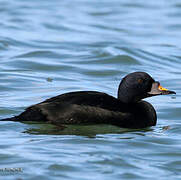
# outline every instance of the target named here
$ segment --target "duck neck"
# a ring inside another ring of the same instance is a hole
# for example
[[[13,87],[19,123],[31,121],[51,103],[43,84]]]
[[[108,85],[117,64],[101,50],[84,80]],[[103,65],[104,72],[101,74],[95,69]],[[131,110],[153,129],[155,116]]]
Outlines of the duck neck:
[[[129,91],[126,91],[125,89],[125,91],[119,88],[118,91],[118,97],[117,97],[121,102],[126,104],[130,104],[134,102],[134,98],[130,95]]]

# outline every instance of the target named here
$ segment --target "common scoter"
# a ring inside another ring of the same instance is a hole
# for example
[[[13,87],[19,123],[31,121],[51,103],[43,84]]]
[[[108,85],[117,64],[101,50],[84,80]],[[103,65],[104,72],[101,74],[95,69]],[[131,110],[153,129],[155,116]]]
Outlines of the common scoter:
[[[156,111],[152,105],[142,99],[153,96],[159,95],[176,94],[174,91],[170,91],[162,87],[159,82],[154,80],[150,75],[144,72],[133,72],[124,77],[121,82],[118,89],[118,97],[116,98],[107,94],[102,92],[92,91],[83,91],[71,92],[56,96],[46,100],[40,103],[33,105],[29,107],[23,112],[19,115],[11,118],[3,119],[1,120],[8,121],[42,121],[58,125],[73,124],[109,124],[116,125],[120,127],[131,128],[142,128],[156,125],[157,119]]]

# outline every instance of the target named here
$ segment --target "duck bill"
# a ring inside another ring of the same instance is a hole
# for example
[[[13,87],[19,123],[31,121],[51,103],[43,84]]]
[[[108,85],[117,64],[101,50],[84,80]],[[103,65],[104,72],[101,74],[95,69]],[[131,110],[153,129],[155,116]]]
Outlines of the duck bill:
[[[169,90],[161,86],[159,82],[154,82],[152,85],[151,91],[147,93],[151,96],[158,95],[165,95],[172,94],[176,94],[176,92]]]

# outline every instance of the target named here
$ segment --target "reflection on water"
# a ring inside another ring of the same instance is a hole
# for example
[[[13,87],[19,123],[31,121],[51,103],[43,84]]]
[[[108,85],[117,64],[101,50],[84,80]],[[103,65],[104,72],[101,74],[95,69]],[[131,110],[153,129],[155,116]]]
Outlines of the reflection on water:
[[[27,129],[24,133],[37,134],[41,134],[60,135],[73,135],[91,137],[96,137],[96,135],[103,134],[119,134],[131,132],[136,132],[143,133],[147,131],[151,131],[154,130],[150,128],[138,129],[132,129],[120,128],[116,126],[103,124],[95,125],[67,125],[57,126],[50,124],[44,124],[36,122],[26,122],[26,124],[32,124],[36,126]],[[164,131],[165,130],[168,128],[164,127]],[[134,138],[132,137],[126,137],[129,138]]]
[[[79,180],[98,179],[151,179],[155,178],[164,179],[180,179],[180,155],[181,133],[180,116],[180,81],[181,77],[180,68],[180,34],[181,30],[180,19],[181,4],[179,0],[171,1],[141,1],[134,2],[127,0],[120,1],[116,0],[110,1],[83,1],[79,0],[73,1],[41,1],[29,1],[15,0],[9,1],[1,0],[0,5],[1,19],[0,42],[0,118],[10,117],[21,112],[27,107],[53,96],[70,91],[83,90],[96,90],[116,96],[119,83],[122,77],[133,71],[145,71],[149,73],[165,87],[177,92],[176,96],[153,97],[147,100],[153,104],[158,114],[158,122],[157,126],[146,129],[131,130],[105,125],[98,126],[94,125],[74,126],[69,126],[65,129],[51,125],[35,123],[1,122],[0,129],[0,144],[1,150],[0,157],[1,163],[0,168],[6,168],[18,167],[23,168],[23,172],[15,174],[0,174],[4,178],[11,180],[12,178],[35,179],[75,179]]]

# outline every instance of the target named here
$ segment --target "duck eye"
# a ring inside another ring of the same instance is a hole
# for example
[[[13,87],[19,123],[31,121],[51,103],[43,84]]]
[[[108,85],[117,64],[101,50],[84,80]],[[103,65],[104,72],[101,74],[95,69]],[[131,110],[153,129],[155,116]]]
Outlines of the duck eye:
[[[137,80],[139,84],[143,83],[143,79],[139,79]]]

